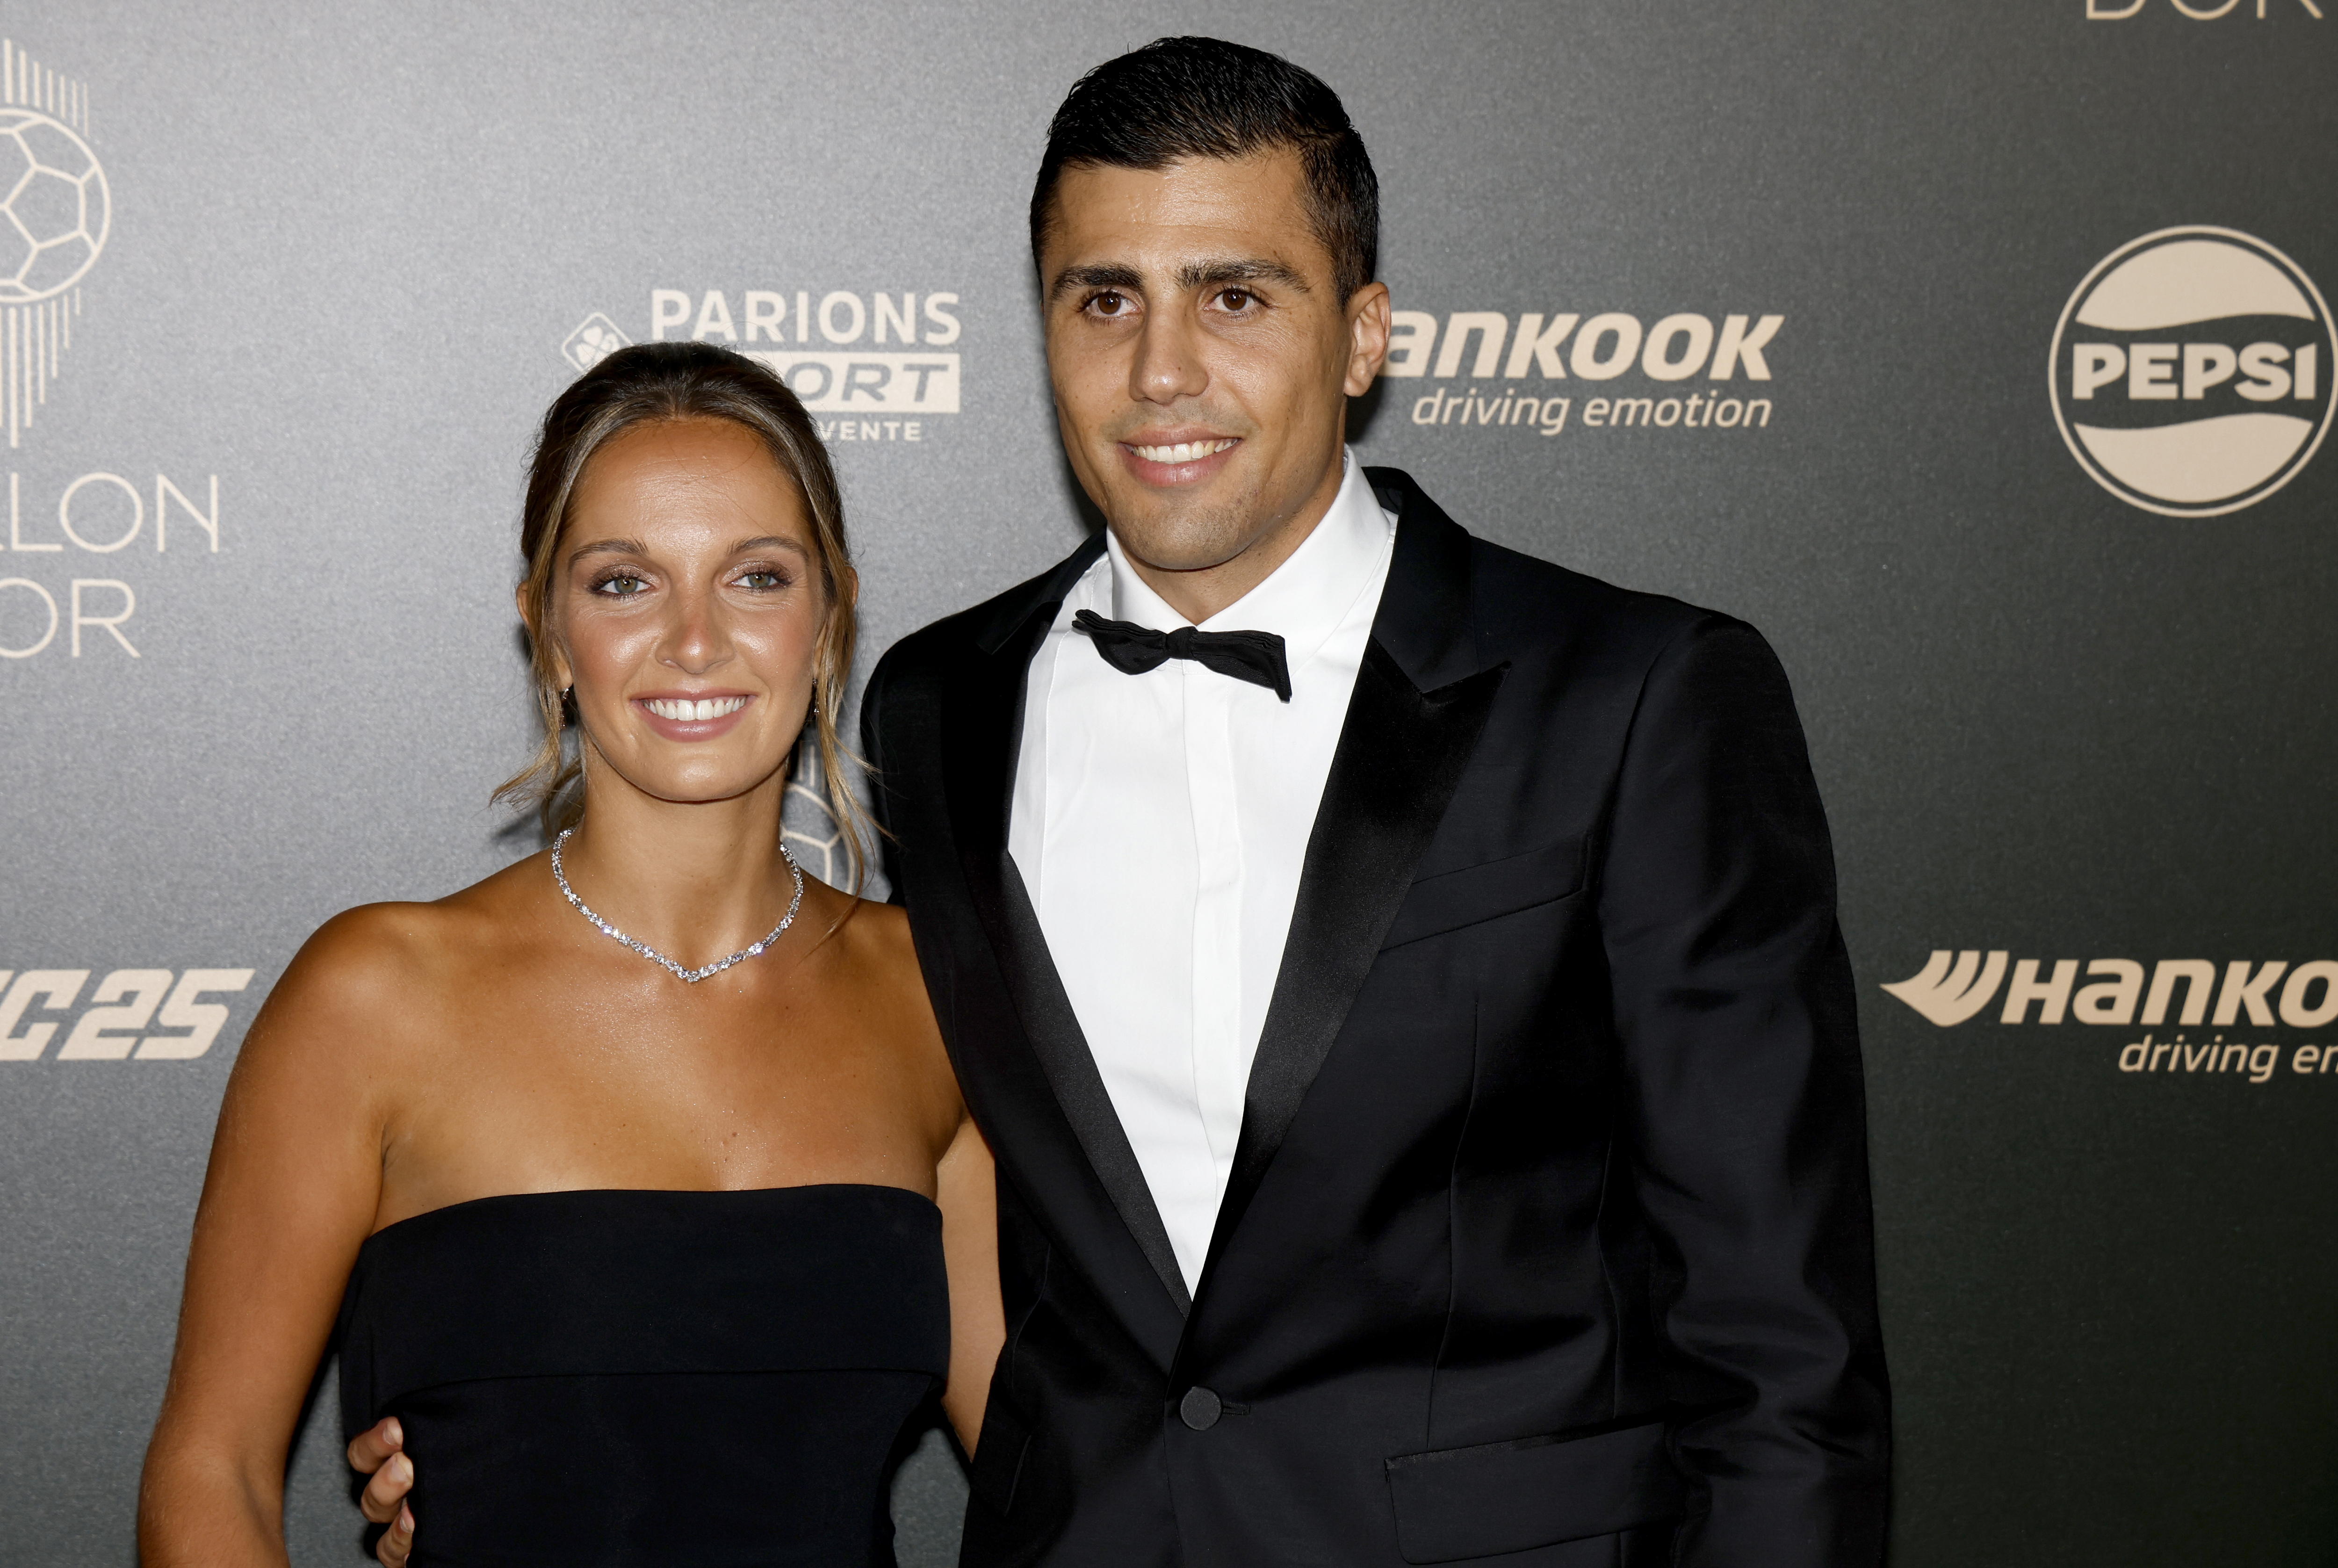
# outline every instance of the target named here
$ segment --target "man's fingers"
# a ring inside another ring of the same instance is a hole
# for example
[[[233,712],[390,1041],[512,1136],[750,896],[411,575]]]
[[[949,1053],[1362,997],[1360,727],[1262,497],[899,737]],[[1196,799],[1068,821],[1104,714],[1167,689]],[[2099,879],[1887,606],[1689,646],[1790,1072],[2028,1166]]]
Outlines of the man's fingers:
[[[361,1512],[370,1523],[389,1524],[376,1543],[376,1556],[384,1568],[404,1568],[412,1549],[414,1517],[403,1501],[413,1485],[413,1463],[402,1453],[403,1429],[395,1417],[388,1417],[349,1442],[347,1459],[355,1470],[372,1476],[359,1496]]]
[[[361,1494],[360,1505],[365,1517],[372,1523],[379,1524],[391,1521],[393,1516],[403,1513],[402,1504],[412,1485],[414,1474],[411,1461],[401,1453],[390,1456],[375,1474]]]
[[[410,1510],[401,1507],[397,1519],[377,1543],[376,1554],[384,1568],[404,1568],[412,1547],[414,1522]]]
[[[366,1474],[375,1474],[390,1455],[402,1450],[402,1427],[395,1416],[385,1418],[349,1442],[347,1452],[349,1462],[353,1468]]]

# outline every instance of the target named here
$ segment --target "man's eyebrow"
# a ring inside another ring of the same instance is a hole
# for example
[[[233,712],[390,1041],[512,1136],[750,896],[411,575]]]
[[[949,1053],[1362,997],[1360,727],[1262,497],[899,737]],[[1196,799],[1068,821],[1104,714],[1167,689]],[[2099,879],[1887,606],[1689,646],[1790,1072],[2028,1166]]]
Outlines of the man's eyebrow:
[[[1306,278],[1285,263],[1266,258],[1215,259],[1187,263],[1175,274],[1178,286],[1186,291],[1247,282],[1274,282],[1302,292],[1310,291]],[[1056,277],[1049,291],[1051,301],[1078,288],[1120,289],[1135,291],[1142,289],[1142,277],[1135,268],[1124,263],[1100,263],[1068,268]]]
[[[1049,289],[1050,301],[1060,299],[1066,292],[1081,288],[1105,288],[1135,291],[1141,289],[1141,279],[1135,269],[1124,263],[1097,263],[1067,268],[1055,278]]]
[[[1213,286],[1247,282],[1276,282],[1302,292],[1310,291],[1305,279],[1287,264],[1269,259],[1217,260],[1191,263],[1179,271],[1178,281],[1183,289],[1196,290]]]

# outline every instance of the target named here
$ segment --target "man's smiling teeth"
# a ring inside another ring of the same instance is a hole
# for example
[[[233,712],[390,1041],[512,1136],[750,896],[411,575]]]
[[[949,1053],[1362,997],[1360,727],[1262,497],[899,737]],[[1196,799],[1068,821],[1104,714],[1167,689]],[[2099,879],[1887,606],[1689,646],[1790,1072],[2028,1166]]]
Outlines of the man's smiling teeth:
[[[1138,456],[1148,461],[1163,464],[1177,464],[1197,460],[1227,449],[1238,443],[1231,438],[1164,446],[1136,446],[1133,448]]]
[[[644,705],[655,715],[671,720],[683,721],[703,721],[725,716],[742,708],[749,700],[745,695],[721,698],[692,700],[679,699],[647,699]]]

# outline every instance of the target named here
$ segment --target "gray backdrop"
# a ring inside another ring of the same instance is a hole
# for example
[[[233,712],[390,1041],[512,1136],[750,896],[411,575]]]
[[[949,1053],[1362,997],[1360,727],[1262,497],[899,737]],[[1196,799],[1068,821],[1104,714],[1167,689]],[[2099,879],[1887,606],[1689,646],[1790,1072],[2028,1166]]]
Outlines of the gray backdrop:
[[[187,1229],[219,1095],[244,1024],[306,932],[351,902],[439,895],[535,847],[486,797],[530,745],[513,612],[514,520],[529,426],[576,367],[615,340],[732,332],[823,399],[867,585],[865,651],[1051,563],[1085,527],[1054,445],[1022,211],[1047,114],[1080,69],[1167,29],[1216,32],[1291,54],[1342,91],[1385,183],[1384,274],[1410,319],[1401,370],[1360,408],[1365,459],[1406,467],[1473,530],[1596,574],[1734,611],[1769,633],[1793,675],[1836,832],[1867,1044],[1886,1326],[1899,1398],[1897,1563],[2329,1563],[2338,1553],[2338,1273],[2326,1241],[2338,1209],[2329,820],[2336,456],[2312,453],[2338,359],[2313,281],[2338,288],[2338,11],[2330,0],[1948,0],[1933,4],[1030,5],[317,5],[81,0],[0,5],[0,383],[11,510],[0,581],[0,1562],[124,1564],[135,1476],[164,1373]],[[309,1425],[291,1484],[296,1561],[358,1562],[328,1400]],[[947,1562],[960,1486],[937,1438],[901,1485],[905,1563]]]

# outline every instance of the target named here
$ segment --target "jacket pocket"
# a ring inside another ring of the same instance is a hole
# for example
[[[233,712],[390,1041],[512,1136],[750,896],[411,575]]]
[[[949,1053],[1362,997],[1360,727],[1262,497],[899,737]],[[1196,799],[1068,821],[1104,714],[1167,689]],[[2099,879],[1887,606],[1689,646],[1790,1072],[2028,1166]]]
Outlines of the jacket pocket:
[[[1685,1487],[1665,1450],[1667,1425],[1662,1421],[1581,1437],[1543,1436],[1398,1456],[1386,1461],[1401,1557],[1409,1563],[1433,1563],[1498,1554],[1620,1532],[1680,1513]]]
[[[1029,1428],[1018,1412],[1004,1398],[995,1393],[987,1403],[975,1453],[969,1464],[969,1487],[975,1497],[1000,1516],[1009,1512],[1030,1438]]]
[[[1420,879],[1411,884],[1382,943],[1384,950],[1561,899],[1579,890],[1585,878],[1582,841],[1570,841]]]

